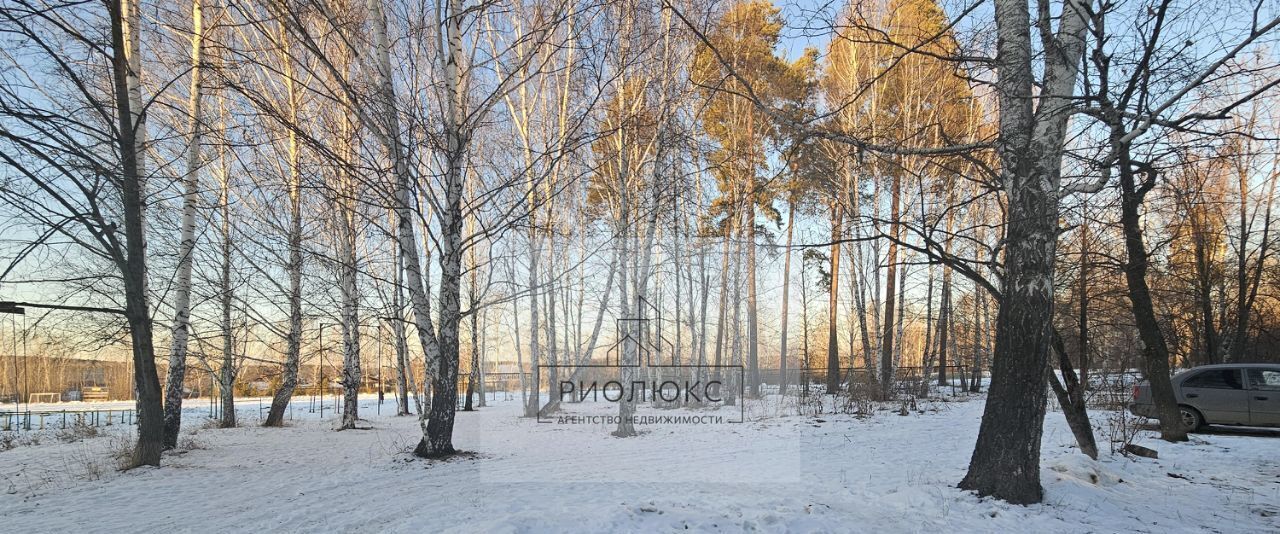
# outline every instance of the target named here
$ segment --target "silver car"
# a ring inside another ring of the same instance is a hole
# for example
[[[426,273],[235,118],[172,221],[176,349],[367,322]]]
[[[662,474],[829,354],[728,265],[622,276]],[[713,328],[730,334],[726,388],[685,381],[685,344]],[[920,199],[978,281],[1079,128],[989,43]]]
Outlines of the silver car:
[[[1192,431],[1209,424],[1220,425],[1240,425],[1264,427],[1280,427],[1280,364],[1221,364],[1197,367],[1174,375],[1171,379],[1184,425]],[[1157,414],[1148,382],[1144,381],[1134,386],[1130,411],[1136,415],[1155,418]]]

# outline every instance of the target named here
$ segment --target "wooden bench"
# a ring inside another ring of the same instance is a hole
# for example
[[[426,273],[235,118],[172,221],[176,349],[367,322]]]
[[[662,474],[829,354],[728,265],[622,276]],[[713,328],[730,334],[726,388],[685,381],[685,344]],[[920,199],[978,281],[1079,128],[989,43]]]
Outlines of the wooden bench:
[[[102,387],[89,387],[81,390],[81,400],[87,402],[104,402],[109,400],[109,389]]]

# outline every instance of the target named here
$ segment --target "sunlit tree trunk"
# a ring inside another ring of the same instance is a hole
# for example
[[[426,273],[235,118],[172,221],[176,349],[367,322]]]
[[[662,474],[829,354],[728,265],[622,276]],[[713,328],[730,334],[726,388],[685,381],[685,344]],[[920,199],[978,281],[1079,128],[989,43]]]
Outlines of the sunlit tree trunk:
[[[757,292],[756,274],[757,268],[756,254],[755,201],[755,187],[754,166],[747,182],[744,222],[746,232],[744,245],[746,249],[746,290],[747,294],[746,309],[747,333],[746,337],[747,349],[747,394],[752,398],[758,398],[760,394],[760,379],[758,355]]]
[[[893,365],[895,325],[895,310],[898,262],[898,244],[901,191],[901,180],[898,173],[894,172],[891,182],[890,201],[890,241],[888,245],[886,284],[883,324],[883,342],[881,346],[879,377],[882,398],[889,398],[893,384]]]
[[[439,309],[440,324],[436,339],[435,372],[431,373],[431,407],[424,437],[415,450],[415,454],[422,457],[449,456],[455,452],[452,441],[457,399],[457,383],[459,348],[460,285],[462,242],[462,220],[461,205],[468,138],[463,125],[463,110],[466,89],[462,82],[463,51],[461,21],[464,14],[462,0],[449,0],[447,17],[443,22],[447,43],[444,57],[446,165],[444,184],[439,257],[440,267]]]
[[[186,149],[186,166],[183,184],[183,202],[178,264],[175,282],[175,314],[171,336],[171,346],[167,376],[164,409],[164,439],[166,448],[175,448],[181,425],[181,415],[184,392],[190,323],[193,259],[195,247],[195,220],[198,198],[201,143],[203,76],[202,55],[204,38],[202,0],[193,0],[192,6],[191,67],[190,97],[188,103],[189,137]]]
[[[219,387],[222,405],[220,424],[221,428],[231,428],[236,426],[235,395],[234,386],[237,373],[234,346],[234,326],[232,322],[232,312],[234,296],[232,276],[233,246],[230,217],[230,178],[224,154],[222,156],[222,166],[219,170],[220,188],[219,204],[220,216],[221,260],[219,286],[220,321],[219,325],[222,344],[222,359],[219,371]]]
[[[844,220],[843,203],[835,200],[831,208],[830,282],[828,296],[828,323],[826,391],[829,395],[839,393],[841,380],[840,371],[839,346],[837,333],[838,317],[838,295],[841,239]]]

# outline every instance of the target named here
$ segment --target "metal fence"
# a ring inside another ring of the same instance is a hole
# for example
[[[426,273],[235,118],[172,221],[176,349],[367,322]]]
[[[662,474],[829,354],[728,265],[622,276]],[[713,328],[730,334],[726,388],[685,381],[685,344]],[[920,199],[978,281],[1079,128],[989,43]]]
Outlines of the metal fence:
[[[135,409],[100,409],[96,410],[46,410],[0,411],[0,431],[20,431],[43,430],[47,428],[56,428],[63,429],[76,426],[90,426],[135,425],[137,421]]]

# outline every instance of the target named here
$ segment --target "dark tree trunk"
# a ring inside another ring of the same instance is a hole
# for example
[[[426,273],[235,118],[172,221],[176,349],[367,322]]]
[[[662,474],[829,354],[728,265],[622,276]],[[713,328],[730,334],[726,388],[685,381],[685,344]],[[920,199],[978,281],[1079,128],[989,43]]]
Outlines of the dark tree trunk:
[[[128,79],[130,67],[125,54],[126,46],[123,30],[124,16],[119,2],[109,2],[111,19],[112,69],[119,137],[117,141],[122,165],[120,180],[125,243],[123,257],[117,241],[113,258],[120,270],[124,283],[126,305],[125,310],[132,347],[134,386],[137,392],[138,434],[130,466],[148,465],[159,466],[164,444],[164,424],[161,389],[155,364],[151,317],[146,292],[146,256],[143,223],[143,197],[133,116],[128,96]]]
[[[1154,310],[1154,306],[1147,281],[1148,260],[1140,220],[1140,209],[1146,193],[1155,185],[1157,177],[1154,170],[1144,165],[1145,178],[1142,184],[1136,183],[1136,163],[1130,159],[1126,148],[1122,148],[1118,164],[1121,189],[1121,221],[1125,240],[1126,258],[1124,272],[1135,321],[1143,347],[1144,377],[1149,382],[1160,423],[1162,439],[1173,442],[1187,441],[1187,430],[1183,426],[1170,377],[1169,352]]]
[[[437,341],[439,349],[437,364],[431,380],[431,402],[426,434],[414,451],[417,456],[428,458],[449,456],[456,452],[451,441],[457,406],[458,387],[461,267],[462,220],[461,205],[463,168],[463,151],[460,138],[451,141],[450,171],[447,179],[446,204],[442,214],[442,230],[440,256],[441,273],[439,295],[440,308]]]
[[[974,335],[973,359],[969,387],[971,393],[981,393],[981,386],[983,363],[983,356],[987,350],[986,335],[988,324],[987,302],[984,296],[975,294]],[[975,293],[981,290],[975,288]]]
[[[464,403],[464,411],[474,411],[473,400],[480,366],[479,351],[478,319],[477,314],[473,313],[470,318],[470,370],[467,381],[466,397]],[[471,286],[472,294],[478,289],[475,280],[475,267],[473,263],[472,270]],[[470,304],[471,309],[476,310],[479,304],[473,295]],[[556,395],[550,402],[558,405],[560,396]],[[553,388],[557,386],[558,381],[552,379],[551,383]]]
[[[1089,252],[1088,221],[1085,217],[1081,224],[1081,250],[1078,286],[1079,300],[1078,317],[1079,339],[1079,354],[1078,358],[1080,370],[1080,380],[1087,389],[1091,364],[1089,340],[1089,320],[1088,316],[1089,304]]]
[[[992,379],[976,445],[967,474],[958,486],[1017,504],[1036,503],[1043,498],[1039,477],[1042,428],[1046,405],[1045,381],[1054,304],[1052,288],[1057,228],[1057,192],[1047,187],[1026,187],[1010,190],[1007,241],[1008,245],[1003,284],[1004,291],[997,317],[996,346],[991,368]],[[1044,177],[1021,171],[1016,179],[1046,182]]]
[[[456,452],[452,443],[452,432],[455,419],[457,398],[457,366],[441,362],[441,376],[431,378],[432,391],[427,428],[427,435],[419,442],[414,451],[414,455],[425,458],[436,458],[449,456]],[[442,355],[448,352],[446,336],[440,337]],[[457,350],[457,345],[453,345],[453,350]]]
[[[837,393],[840,388],[840,363],[837,331],[838,311],[838,286],[839,274],[840,242],[842,238],[843,212],[843,203],[836,202],[833,210],[831,234],[831,262],[829,296],[828,303],[828,335],[826,393],[831,394]]]
[[[1270,232],[1272,217],[1271,209],[1276,185],[1276,178],[1272,176],[1263,217],[1263,227],[1258,249],[1258,253],[1252,271],[1248,267],[1248,255],[1247,250],[1248,232],[1244,214],[1247,209],[1246,204],[1247,176],[1242,176],[1241,211],[1241,230],[1237,304],[1237,320],[1234,339],[1231,347],[1230,362],[1237,363],[1244,361],[1245,351],[1248,341],[1248,331],[1263,272],[1268,256],[1268,250],[1271,244]]]
[[[952,299],[950,269],[944,266],[944,271],[942,284],[941,305],[938,324],[938,363],[937,382],[938,386],[945,386],[947,382],[948,349],[951,326],[951,303]]]
[[[1065,345],[1055,329],[1053,336],[1054,349],[1057,354],[1062,381],[1049,369],[1050,384],[1063,410],[1064,415],[1081,451],[1092,459],[1098,459],[1098,450],[1086,407],[1084,394],[1085,386],[1078,377],[1067,354]]]
[[[718,313],[716,331],[715,348],[713,358],[712,382],[718,385],[722,379],[721,366],[723,362],[724,347],[726,331],[728,296],[729,264],[730,244],[732,228],[732,224],[727,222],[723,241],[720,280]],[[714,393],[719,397],[719,387],[713,389]],[[626,297],[621,300],[626,305]]]
[[[1212,283],[1206,243],[1201,238],[1203,231],[1198,229],[1200,225],[1195,222],[1196,215],[1192,214],[1193,226],[1197,228],[1193,241],[1196,271],[1196,299],[1201,319],[1201,330],[1203,349],[1203,355],[1202,360],[1204,364],[1219,364],[1218,351],[1220,345],[1215,325],[1212,298]]]
[[[891,194],[890,233],[892,237],[889,244],[887,263],[887,270],[883,325],[883,342],[881,348],[879,378],[881,389],[880,393],[882,398],[888,399],[891,395],[893,376],[893,362],[895,327],[895,310],[897,275],[898,231],[898,220],[900,216],[900,178],[895,175],[892,181]]]

